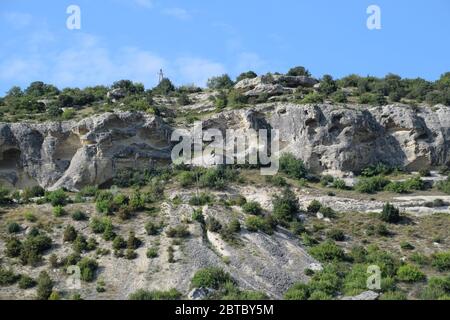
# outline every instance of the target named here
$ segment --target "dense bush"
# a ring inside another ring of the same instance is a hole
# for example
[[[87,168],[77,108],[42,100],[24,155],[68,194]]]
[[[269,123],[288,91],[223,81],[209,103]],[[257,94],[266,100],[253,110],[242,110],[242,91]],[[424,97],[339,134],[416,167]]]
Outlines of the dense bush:
[[[211,89],[217,90],[222,89],[228,89],[230,88],[235,84],[227,74],[223,74],[223,75],[215,77],[208,79],[207,83],[207,87]]]
[[[15,233],[19,233],[21,230],[21,226],[16,222],[10,222],[9,224],[8,222],[7,229],[8,233],[12,234]]]
[[[50,192],[46,192],[45,197],[48,203],[49,202],[50,202],[52,206],[56,207],[57,206],[64,206],[68,203],[69,199],[67,195],[64,190],[60,189],[55,191]]]
[[[171,289],[167,291],[149,291],[142,289],[140,289],[133,293],[129,296],[129,300],[177,300],[181,298],[182,294],[175,289]]]
[[[294,155],[293,155],[289,153],[285,153],[280,157],[279,161],[280,171],[284,173],[289,177],[294,179],[298,179],[305,178],[307,174],[307,171],[305,166],[302,160],[295,159]]]
[[[392,223],[396,223],[400,221],[400,214],[399,209],[395,207],[389,203],[386,203],[383,207],[383,209],[380,216],[380,219],[385,222]]]
[[[37,264],[40,260],[43,253],[47,250],[51,248],[52,244],[52,239],[44,234],[40,233],[37,229],[33,229],[36,231],[31,232],[23,242],[22,247],[20,254],[20,260],[23,265],[27,265],[28,264],[33,265]]]
[[[82,211],[78,210],[76,210],[72,215],[72,219],[76,221],[83,221],[87,219],[86,213],[85,215]]]
[[[358,181],[355,186],[355,190],[362,193],[374,193],[380,191],[381,191],[391,182],[385,178],[381,176],[372,176],[374,177],[367,178],[363,178]]]
[[[260,204],[258,202],[254,201],[252,201],[245,203],[242,207],[243,211],[248,214],[257,215],[261,215],[262,213],[262,208]]]
[[[317,213],[321,209],[322,205],[318,200],[314,200],[308,205],[307,210],[308,212],[313,214]]]
[[[305,67],[301,66],[297,66],[290,69],[287,74],[289,76],[311,76],[311,74]]]
[[[216,233],[221,231],[223,227],[220,221],[213,217],[208,217],[206,220],[205,225],[207,230],[211,232],[216,232]]]
[[[188,230],[188,226],[183,224],[181,224],[174,227],[169,227],[166,231],[166,235],[170,238],[185,238],[190,236],[190,231]]]
[[[52,292],[53,288],[53,282],[51,278],[49,276],[47,272],[43,271],[39,274],[39,276],[37,280],[37,298],[40,300],[47,300],[50,296]]]
[[[280,221],[288,222],[292,220],[299,211],[299,205],[297,196],[293,192],[291,189],[285,188],[281,195],[275,195],[272,200],[273,208],[273,214],[276,219]]]
[[[98,268],[98,264],[96,260],[86,257],[79,261],[77,265],[80,269],[81,275],[81,280],[88,282],[92,282],[95,278],[95,274]]]
[[[432,258],[432,266],[434,267],[441,272],[450,271],[450,251],[446,251],[448,252],[441,252],[433,254],[431,258]]]
[[[191,286],[194,288],[210,288],[218,290],[223,287],[226,283],[230,282],[234,282],[230,275],[219,268],[213,267],[201,269],[196,272],[191,280]]]
[[[259,216],[250,216],[245,219],[245,227],[246,227],[248,231],[253,232],[261,231],[268,234],[272,234],[273,232],[273,227],[267,219]]]
[[[248,71],[248,72],[241,73],[236,79],[236,83],[242,80],[247,79],[252,79],[257,77],[257,75],[256,73],[252,71]]]
[[[14,284],[19,280],[19,276],[15,274],[14,273],[12,270],[7,270],[0,267],[0,286],[9,286]]]
[[[196,195],[190,198],[192,199],[189,200],[189,204],[195,206],[201,206],[212,203],[214,200],[213,196],[211,194],[207,193],[201,193],[198,195]]]
[[[74,227],[69,225],[69,226],[66,227],[63,234],[63,241],[74,242],[77,237],[78,234]]]
[[[419,270],[416,266],[410,265],[406,265],[400,266],[398,270],[397,271],[397,277],[400,281],[409,282],[416,282],[424,280],[426,278],[424,273]]]
[[[26,289],[33,288],[37,283],[34,279],[26,275],[21,275],[19,280],[18,285],[20,289]]]
[[[323,262],[341,261],[345,259],[345,255],[343,250],[333,242],[331,241],[327,241],[323,243],[313,247],[309,249],[309,253],[315,258],[320,261]]]
[[[421,298],[425,300],[431,300],[448,299],[450,296],[450,277],[449,275],[445,277],[433,277],[429,279],[427,287],[425,287],[421,294]]]

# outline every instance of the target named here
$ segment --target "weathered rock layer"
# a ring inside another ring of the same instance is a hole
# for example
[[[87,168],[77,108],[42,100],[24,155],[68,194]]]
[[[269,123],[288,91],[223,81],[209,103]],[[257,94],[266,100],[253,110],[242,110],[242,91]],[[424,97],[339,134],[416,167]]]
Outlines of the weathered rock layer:
[[[302,159],[313,172],[322,172],[327,170],[358,171],[369,165],[381,162],[414,170],[434,166],[447,165],[450,161],[450,108],[442,106],[432,108],[414,109],[408,106],[396,105],[369,108],[360,106],[347,107],[328,105],[299,105],[283,103],[264,104],[252,109],[229,111],[217,114],[205,121],[204,128],[216,128],[222,130],[232,128],[244,131],[250,128],[279,129],[281,139],[280,146],[282,152],[290,152]],[[26,123],[0,124],[0,182],[19,188],[34,184],[49,188],[63,187],[76,190],[86,185],[107,183],[120,168],[147,168],[162,160],[169,164],[172,145],[170,138],[173,129],[159,117],[137,112],[116,112],[90,117],[80,121],[52,122],[38,124]]]

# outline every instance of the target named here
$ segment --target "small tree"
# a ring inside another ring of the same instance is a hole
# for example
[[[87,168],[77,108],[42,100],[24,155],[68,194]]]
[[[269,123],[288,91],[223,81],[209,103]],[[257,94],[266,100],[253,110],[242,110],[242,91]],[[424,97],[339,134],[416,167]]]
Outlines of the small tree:
[[[400,214],[399,209],[394,207],[394,206],[389,203],[386,203],[384,206],[380,217],[382,221],[390,223],[396,223],[400,221]]]
[[[153,89],[153,93],[165,95],[167,95],[171,92],[175,91],[175,87],[172,83],[168,78],[163,78],[160,83]]]
[[[208,88],[216,90],[221,89],[228,89],[230,88],[235,84],[227,74],[223,74],[223,75],[215,77],[210,78],[207,82],[207,86]]]
[[[69,225],[69,227],[68,225],[64,231],[64,233],[63,238],[64,242],[74,242],[77,237],[77,232],[74,227]]]
[[[241,73],[236,79],[236,82],[238,82],[245,79],[252,79],[257,77],[257,75],[256,73],[252,71],[248,71],[248,72]]]
[[[47,300],[50,296],[52,292],[53,288],[53,282],[51,278],[49,276],[47,272],[43,271],[39,274],[39,276],[37,282],[37,298],[40,300]]]
[[[288,71],[287,75],[290,76],[305,76],[310,77],[311,75],[311,74],[305,67],[301,66],[297,66],[297,67],[292,68]]]

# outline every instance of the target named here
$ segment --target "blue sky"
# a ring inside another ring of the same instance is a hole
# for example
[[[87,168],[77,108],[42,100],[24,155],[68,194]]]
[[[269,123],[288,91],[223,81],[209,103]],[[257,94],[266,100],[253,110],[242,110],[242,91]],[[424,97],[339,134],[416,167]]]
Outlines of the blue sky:
[[[391,72],[407,77],[421,77],[433,80],[450,69],[450,1],[444,0],[411,1],[405,0],[314,0],[193,0],[189,1],[161,0],[39,0],[0,0],[0,95],[14,85],[27,86],[31,81],[40,80],[62,87],[107,84],[123,78],[143,82],[148,88],[157,82],[157,73],[160,68],[178,85],[192,83],[203,85],[208,77],[224,73],[234,76],[250,69],[258,73],[283,72],[296,65],[305,65],[317,78],[327,73],[339,77],[352,73],[381,76]],[[370,30],[366,27],[367,7],[373,3],[381,8],[382,30]],[[68,30],[66,8],[73,3],[81,8],[81,30]]]

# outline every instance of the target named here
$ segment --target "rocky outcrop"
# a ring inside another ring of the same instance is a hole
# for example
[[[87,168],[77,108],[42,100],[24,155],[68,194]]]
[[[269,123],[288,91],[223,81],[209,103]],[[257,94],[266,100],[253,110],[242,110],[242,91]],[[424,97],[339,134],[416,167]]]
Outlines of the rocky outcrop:
[[[287,103],[271,103],[248,109],[222,112],[210,117],[203,124],[204,128],[215,128],[224,132],[228,127],[244,133],[249,129],[278,129],[280,134],[280,152],[289,152],[302,159],[313,172],[333,171],[342,172],[358,171],[370,165],[382,162],[394,166],[400,166],[413,170],[450,164],[450,107],[441,106],[430,108],[413,108],[403,105],[392,105],[380,107],[317,105],[299,105]],[[102,184],[109,181],[120,168],[148,168],[161,161],[169,163],[172,146],[170,136],[173,129],[159,117],[137,112],[116,112],[91,117],[80,121],[52,122],[38,124],[24,123],[0,124],[0,182],[19,188],[34,184],[49,188],[63,187],[76,190],[87,184]]]
[[[255,78],[249,79],[244,79],[240,81],[236,84],[234,88],[243,92],[248,96],[255,96],[260,94],[265,93],[269,95],[279,95],[292,92],[292,88],[303,87],[312,87],[319,82],[315,79],[310,77],[302,76],[271,75],[267,76],[260,76]]]
[[[56,122],[37,124],[22,123],[8,124],[0,124],[0,179],[5,183],[19,188],[34,184],[38,184],[47,188],[56,188],[63,187],[76,190],[86,185],[101,184],[109,181],[117,170],[124,167],[139,168],[148,167],[160,160],[169,160],[171,148],[170,140],[171,128],[164,123],[160,118],[142,113],[120,112],[116,113],[107,113],[80,121]]]

